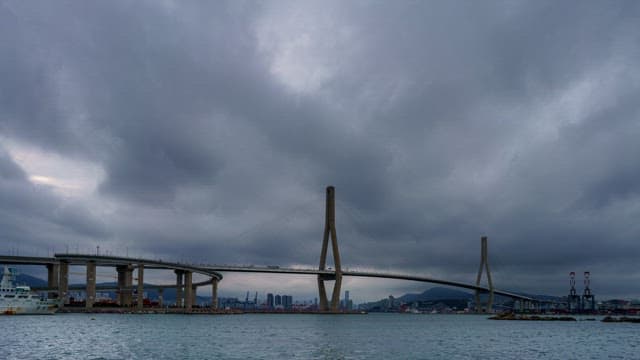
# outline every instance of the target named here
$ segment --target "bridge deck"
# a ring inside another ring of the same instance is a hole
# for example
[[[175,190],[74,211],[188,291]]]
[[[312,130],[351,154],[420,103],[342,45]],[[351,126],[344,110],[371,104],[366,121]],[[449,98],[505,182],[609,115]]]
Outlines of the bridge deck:
[[[342,276],[364,277],[394,279],[423,282],[449,286],[484,292],[489,292],[490,288],[460,282],[438,279],[430,277],[399,274],[370,272],[352,271],[343,271]],[[332,275],[336,273],[332,270],[304,269],[272,267],[240,266],[214,265],[205,265],[204,268],[222,272],[238,272],[261,273],[294,274],[319,275]],[[502,290],[494,289],[495,294],[521,300],[535,301],[531,297]]]
[[[55,257],[33,257],[0,255],[0,264],[18,264],[41,265],[54,264],[64,261],[73,264],[84,264],[89,261],[94,261],[99,266],[113,266],[121,264],[143,264],[146,268],[169,269],[176,269],[195,272],[217,277],[222,280],[221,272],[270,273],[283,274],[324,275],[328,276],[335,275],[335,270],[302,269],[298,268],[282,268],[278,266],[245,266],[190,264],[166,262],[159,260],[154,260],[135,258],[78,254],[55,254]],[[483,286],[422,276],[400,274],[354,271],[342,271],[343,276],[395,279],[430,283],[461,288],[475,291],[490,292],[489,288]],[[494,289],[495,294],[520,300],[537,301],[531,297],[502,290]]]

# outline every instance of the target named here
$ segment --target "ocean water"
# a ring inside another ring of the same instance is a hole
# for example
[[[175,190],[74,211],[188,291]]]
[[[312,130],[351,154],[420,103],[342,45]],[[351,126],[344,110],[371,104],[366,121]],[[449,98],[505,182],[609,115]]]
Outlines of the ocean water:
[[[603,323],[599,321],[558,322],[493,321],[479,315],[428,315],[406,314],[328,315],[257,314],[235,315],[181,315],[57,314],[52,316],[1,316],[0,359],[299,359],[614,359],[640,359],[640,324],[620,323]]]

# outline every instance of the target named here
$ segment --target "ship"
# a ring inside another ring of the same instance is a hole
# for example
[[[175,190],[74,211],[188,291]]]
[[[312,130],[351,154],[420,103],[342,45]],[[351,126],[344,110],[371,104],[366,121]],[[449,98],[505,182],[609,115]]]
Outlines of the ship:
[[[36,293],[32,292],[30,287],[25,285],[14,285],[17,274],[16,269],[5,266],[0,283],[0,315],[45,314],[51,314],[55,313],[58,307],[58,301],[54,299],[47,299]]]

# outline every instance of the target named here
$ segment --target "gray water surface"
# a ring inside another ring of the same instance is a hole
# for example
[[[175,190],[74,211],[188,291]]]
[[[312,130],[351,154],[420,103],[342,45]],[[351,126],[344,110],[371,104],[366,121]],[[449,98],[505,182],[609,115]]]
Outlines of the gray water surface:
[[[0,316],[3,334],[0,338],[0,359],[288,359],[292,358],[305,359],[640,359],[640,324],[616,323],[603,323],[596,321],[558,322],[492,321],[483,316],[473,315],[424,315],[390,314],[346,315],[291,315],[279,314],[227,315],[177,315],[58,314],[51,316]]]

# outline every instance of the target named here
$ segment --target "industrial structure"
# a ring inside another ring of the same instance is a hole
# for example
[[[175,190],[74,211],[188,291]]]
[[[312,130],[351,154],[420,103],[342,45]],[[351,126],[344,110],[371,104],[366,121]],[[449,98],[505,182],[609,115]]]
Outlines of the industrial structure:
[[[595,296],[591,293],[590,284],[590,272],[586,271],[584,273],[584,288],[582,298],[582,312],[591,312],[596,311]]]
[[[592,312],[597,310],[595,301],[595,297],[590,288],[590,271],[584,271],[584,288],[582,296],[578,295],[575,286],[575,272],[570,272],[570,291],[567,297],[567,311],[571,313]]]
[[[570,272],[569,278],[570,280],[570,290],[569,294],[567,298],[567,310],[570,312],[579,312],[581,308],[581,301],[580,297],[577,293],[575,286],[575,272]]]

